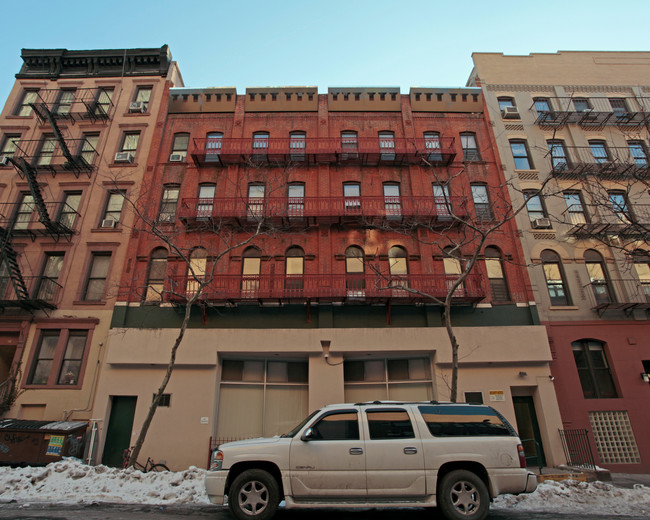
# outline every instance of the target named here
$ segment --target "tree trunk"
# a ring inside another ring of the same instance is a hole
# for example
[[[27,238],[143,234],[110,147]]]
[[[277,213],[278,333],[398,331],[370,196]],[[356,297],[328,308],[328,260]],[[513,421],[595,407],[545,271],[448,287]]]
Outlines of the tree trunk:
[[[451,321],[451,303],[447,301],[444,307],[444,324],[451,344],[452,354],[452,358],[450,398],[450,402],[457,402],[458,382],[458,355],[459,345]]]

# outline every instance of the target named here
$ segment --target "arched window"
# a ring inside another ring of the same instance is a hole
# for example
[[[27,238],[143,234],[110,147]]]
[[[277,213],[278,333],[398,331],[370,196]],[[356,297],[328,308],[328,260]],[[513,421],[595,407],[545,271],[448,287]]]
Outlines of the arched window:
[[[402,246],[392,246],[388,252],[389,262],[389,269],[391,277],[399,277],[408,275],[407,251]]]
[[[285,252],[285,288],[289,294],[289,296],[293,293],[301,293],[304,286],[304,282],[303,278],[304,272],[304,250],[297,246],[292,246]]]
[[[346,283],[347,297],[365,297],[365,275],[364,253],[363,249],[357,246],[351,246],[346,249],[345,253]]]
[[[504,270],[501,252],[495,247],[486,247],[484,252],[486,269],[493,301],[506,301],[510,300],[508,288]]]
[[[586,250],[584,256],[585,262],[591,285],[597,305],[607,304],[614,301],[613,297],[613,293],[609,284],[605,263],[601,254],[594,250]]]
[[[572,343],[572,348],[583,392],[585,398],[617,398],[617,393],[609,367],[603,343],[599,341],[591,339],[582,339]]]
[[[248,199],[247,203],[248,209],[247,216],[248,220],[257,221],[264,217],[264,207],[265,185],[260,183],[250,183],[248,186]]]
[[[205,162],[219,162],[223,143],[223,132],[210,132],[206,134],[205,151]]]
[[[299,218],[304,216],[305,194],[305,184],[298,182],[291,182],[288,186],[288,216],[291,218]]]
[[[189,144],[190,134],[185,132],[174,134],[171,152],[169,160],[175,162],[185,161]]]
[[[200,282],[205,279],[207,264],[207,251],[203,248],[198,247],[192,250],[189,257],[189,261],[187,275],[186,296],[189,298],[193,296],[200,288]]]
[[[394,132],[390,131],[382,131],[378,133],[380,153],[380,161],[395,161],[395,141]]]
[[[201,184],[199,187],[197,207],[197,220],[202,221],[207,221],[212,217],[212,213],[216,191],[216,184]]]
[[[448,184],[433,183],[432,187],[435,204],[435,209],[437,218],[443,220],[449,220],[451,217],[451,210],[452,208]]]
[[[261,251],[256,247],[251,246],[246,249],[242,256],[242,297],[247,298],[256,298],[258,294],[260,282],[261,256]]]
[[[401,207],[400,188],[400,184],[395,182],[383,183],[383,189],[385,206],[386,218],[389,220],[400,220],[402,215]]]
[[[545,250],[540,253],[543,269],[550,298],[551,304],[557,306],[570,305],[571,301],[564,275],[561,260],[559,256],[555,251],[549,250]]]
[[[638,249],[633,252],[633,259],[635,271],[640,282],[642,295],[645,295],[646,300],[650,303],[650,252]]]
[[[145,302],[161,302],[164,289],[168,251],[164,248],[160,247],[153,250],[150,259],[145,296]]]
[[[306,132],[302,131],[291,131],[290,134],[290,141],[289,143],[291,160],[299,162],[305,160],[306,136]]]
[[[451,246],[446,246],[443,251],[443,265],[446,278],[446,287],[449,291],[453,285],[463,272],[463,267],[461,263],[461,256],[459,251],[455,248]],[[464,284],[460,284],[454,292],[454,296],[464,296]]]

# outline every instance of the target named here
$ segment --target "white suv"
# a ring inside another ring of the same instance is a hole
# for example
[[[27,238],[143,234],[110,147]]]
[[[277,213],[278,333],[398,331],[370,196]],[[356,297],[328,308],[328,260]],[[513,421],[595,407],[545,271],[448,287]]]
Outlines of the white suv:
[[[239,520],[267,520],[273,516],[280,501],[284,500],[287,508],[438,506],[447,519],[482,520],[487,516],[490,500],[500,494],[533,492],[536,487],[536,476],[526,470],[523,448],[512,426],[490,406],[434,402],[380,402],[331,405],[314,412],[290,432],[278,437],[253,439],[223,444],[212,454],[211,467],[205,479],[207,493],[212,503],[223,504],[227,501],[232,514]]]

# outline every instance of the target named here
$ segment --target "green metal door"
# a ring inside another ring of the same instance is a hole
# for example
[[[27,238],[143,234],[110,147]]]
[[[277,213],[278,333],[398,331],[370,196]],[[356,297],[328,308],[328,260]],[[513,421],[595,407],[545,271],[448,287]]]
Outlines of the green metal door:
[[[121,467],[123,463],[123,454],[124,450],[130,447],[130,443],[135,410],[137,398],[136,396],[111,396],[111,410],[108,425],[106,431],[106,437],[102,460],[102,464],[114,467]]]
[[[513,401],[518,432],[524,448],[526,459],[527,466],[545,465],[545,459],[541,436],[536,414],[533,398],[532,396],[513,396]]]

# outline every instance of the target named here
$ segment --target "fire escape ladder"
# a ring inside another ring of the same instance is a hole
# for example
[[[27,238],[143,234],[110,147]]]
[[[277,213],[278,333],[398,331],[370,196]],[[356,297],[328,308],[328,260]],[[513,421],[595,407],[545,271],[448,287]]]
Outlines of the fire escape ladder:
[[[34,201],[35,208],[39,216],[39,221],[49,228],[53,224],[50,217],[40,189],[40,187],[36,178],[36,170],[28,164],[23,157],[14,162],[22,172],[28,183],[29,189]]]
[[[17,260],[17,254],[12,245],[11,240],[11,232],[7,229],[0,228],[0,265],[5,265],[8,269],[16,297],[21,301],[29,300],[29,294],[25,282]]]

